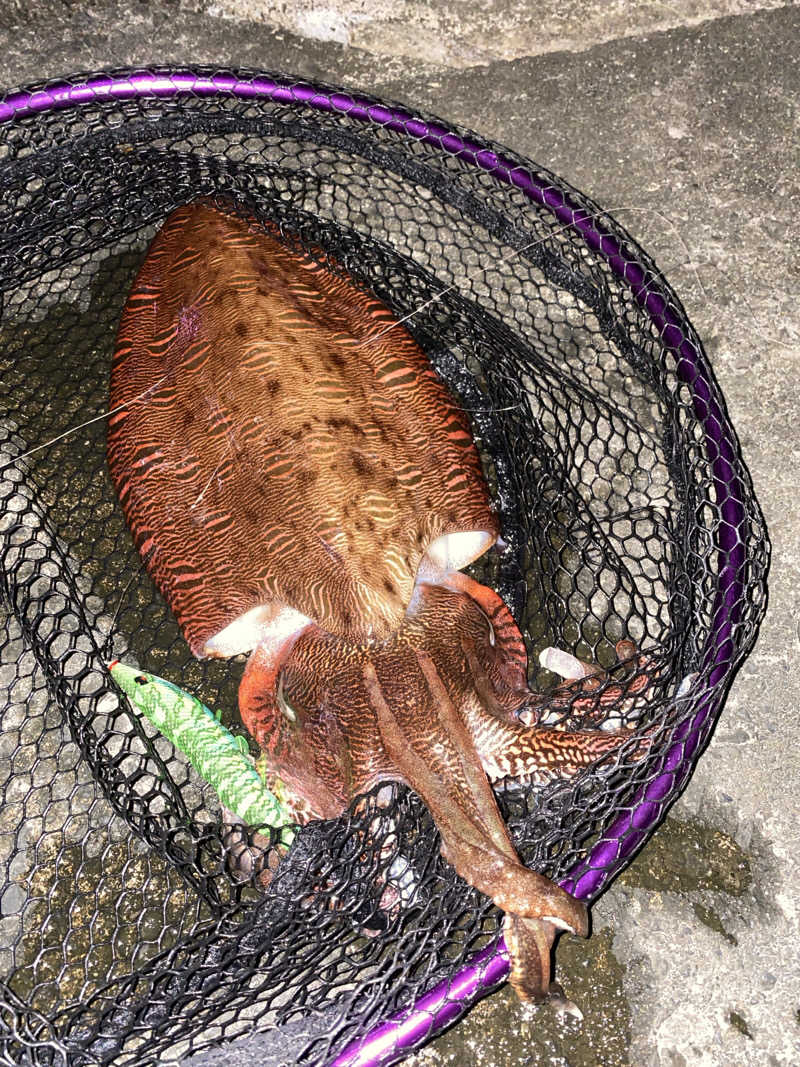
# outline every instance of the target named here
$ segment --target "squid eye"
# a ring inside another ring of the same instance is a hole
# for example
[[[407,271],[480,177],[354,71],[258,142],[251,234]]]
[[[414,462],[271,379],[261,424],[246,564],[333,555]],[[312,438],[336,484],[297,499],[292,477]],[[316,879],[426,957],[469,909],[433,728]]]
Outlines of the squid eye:
[[[287,699],[284,692],[284,682],[283,673],[280,673],[278,680],[276,695],[277,704],[284,718],[291,723],[297,722],[297,714],[295,710]]]
[[[144,675],[135,676],[134,681],[139,685],[143,685],[148,683],[148,678]]]

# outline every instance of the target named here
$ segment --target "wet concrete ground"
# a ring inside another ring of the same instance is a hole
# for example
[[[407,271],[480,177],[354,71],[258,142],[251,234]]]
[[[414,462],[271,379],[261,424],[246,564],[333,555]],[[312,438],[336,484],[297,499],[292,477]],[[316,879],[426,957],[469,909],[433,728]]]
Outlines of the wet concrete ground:
[[[522,1010],[507,991],[497,993],[413,1061],[419,1067],[441,1064],[590,1064],[666,1067],[741,1065],[788,1067],[800,1062],[798,931],[799,683],[798,678],[800,546],[796,471],[800,456],[800,312],[800,164],[798,126],[800,10],[794,5],[698,0],[523,4],[508,0],[422,5],[385,0],[368,6],[355,0],[329,0],[324,9],[310,3],[222,0],[210,15],[169,0],[131,4],[13,1],[0,12],[0,84],[8,86],[79,70],[158,62],[209,62],[280,70],[368,89],[474,128],[553,169],[617,215],[663,268],[707,346],[740,438],[774,544],[769,612],[756,650],[739,673],[709,749],[673,814],[631,870],[595,906],[593,941],[564,943],[559,954],[563,982],[585,1013],[584,1023],[555,1024],[545,1013]],[[229,1050],[226,1063],[251,1063],[253,1055],[245,1045]]]

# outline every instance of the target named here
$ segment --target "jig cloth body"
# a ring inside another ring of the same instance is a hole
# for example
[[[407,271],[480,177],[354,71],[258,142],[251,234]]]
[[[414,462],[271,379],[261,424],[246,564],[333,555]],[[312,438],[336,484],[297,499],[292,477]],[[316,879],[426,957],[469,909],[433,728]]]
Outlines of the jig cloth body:
[[[288,826],[293,821],[290,812],[264,784],[250,757],[243,751],[237,739],[201,701],[168,681],[117,660],[109,665],[111,675],[137,711],[142,714],[185,755],[199,775],[215,790],[222,804],[251,827],[285,828],[281,836],[282,844],[289,845],[294,837],[294,830]]]

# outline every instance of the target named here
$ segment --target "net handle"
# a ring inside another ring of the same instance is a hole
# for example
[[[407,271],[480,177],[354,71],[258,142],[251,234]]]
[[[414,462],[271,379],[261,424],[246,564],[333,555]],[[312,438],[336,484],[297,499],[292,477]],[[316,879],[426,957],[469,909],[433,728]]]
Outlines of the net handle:
[[[702,427],[722,517],[716,533],[720,567],[712,623],[703,659],[708,678],[707,695],[693,718],[679,729],[651,781],[637,792],[628,810],[616,818],[587,856],[559,883],[579,899],[592,899],[645,838],[692,769],[694,757],[712,724],[721,697],[713,691],[730,667],[735,651],[734,639],[744,587],[745,538],[739,534],[746,524],[743,483],[737,472],[734,434],[710,383],[711,379],[704,353],[678,309],[670,303],[654,276],[600,220],[573,201],[565,191],[548,184],[506,155],[436,119],[423,118],[404,109],[326,87],[265,74],[208,73],[183,69],[174,71],[129,70],[89,77],[75,83],[60,81],[35,89],[12,92],[0,100],[0,124],[96,101],[156,97],[231,95],[242,99],[265,100],[341,115],[387,128],[453,156],[519,190],[582,239],[628,287],[634,300],[647,314],[665,346],[675,354],[677,376],[689,389],[696,418]],[[510,962],[502,937],[457,972],[418,999],[412,1007],[385,1020],[330,1061],[329,1067],[385,1067],[454,1021],[477,1000],[506,979]]]

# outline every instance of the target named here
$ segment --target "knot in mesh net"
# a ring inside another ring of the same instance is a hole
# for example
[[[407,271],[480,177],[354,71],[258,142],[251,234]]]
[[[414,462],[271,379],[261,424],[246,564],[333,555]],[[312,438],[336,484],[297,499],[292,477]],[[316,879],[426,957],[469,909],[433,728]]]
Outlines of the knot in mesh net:
[[[506,973],[507,959],[497,945],[502,914],[444,863],[431,817],[413,792],[396,785],[389,807],[369,793],[339,819],[308,824],[285,857],[261,835],[252,842],[276,872],[267,892],[232,874],[217,797],[158,731],[131,710],[105,669],[115,655],[177,683],[236,726],[236,692],[245,661],[197,661],[142,566],[109,479],[105,456],[109,368],[119,316],[150,241],[172,209],[201,197],[220,198],[330,258],[404,321],[468,416],[500,523],[503,547],[480,559],[473,573],[501,594],[524,632],[533,689],[553,689],[537,655],[550,645],[612,670],[618,641],[632,640],[645,658],[648,685],[614,704],[613,719],[647,741],[646,756],[631,746],[575,777],[542,786],[507,780],[497,797],[521,858],[587,901],[632,857],[683,785],[703,747],[736,667],[751,648],[766,600],[767,535],[718,386],[679,301],[642,250],[612,218],[553,174],[472,133],[381,101],[265,74],[200,69],[85,76],[7,94],[0,102],[0,283],[3,384],[0,420],[0,546],[5,614],[0,651],[2,930],[0,1057],[9,1064],[162,1063],[256,1030],[263,1064],[385,1062],[423,1041]],[[563,699],[550,707],[552,720],[574,727],[603,724],[603,693],[593,702]]]

